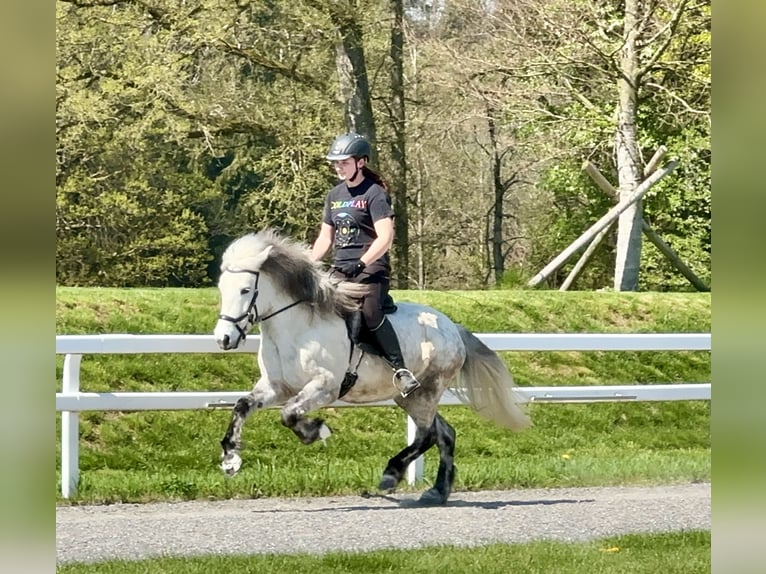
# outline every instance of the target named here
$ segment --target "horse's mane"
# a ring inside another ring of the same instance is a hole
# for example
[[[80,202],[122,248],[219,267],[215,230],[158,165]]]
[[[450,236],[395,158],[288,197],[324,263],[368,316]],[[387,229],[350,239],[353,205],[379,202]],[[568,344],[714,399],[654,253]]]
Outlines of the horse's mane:
[[[270,276],[280,290],[296,301],[304,301],[311,304],[315,312],[323,314],[331,312],[342,315],[359,308],[358,298],[362,297],[365,291],[362,286],[346,282],[338,284],[331,282],[320,263],[312,259],[309,246],[284,236],[272,229],[266,229],[255,233],[251,233],[238,238],[227,247],[222,256],[221,270],[234,269],[251,269],[249,262],[253,260],[268,247],[272,247],[268,257],[260,267],[260,271]]]

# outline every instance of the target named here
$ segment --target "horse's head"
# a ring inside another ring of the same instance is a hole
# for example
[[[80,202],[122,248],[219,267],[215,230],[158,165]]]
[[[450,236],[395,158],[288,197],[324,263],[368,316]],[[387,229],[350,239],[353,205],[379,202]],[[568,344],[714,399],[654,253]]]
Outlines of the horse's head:
[[[227,263],[225,257],[218,285],[221,303],[219,316],[214,332],[217,343],[224,350],[235,349],[243,342],[255,323],[259,321],[261,317],[258,306],[259,301],[264,301],[268,295],[264,290],[269,290],[268,282],[262,280],[261,267],[268,258],[273,246],[267,246],[256,255],[234,263]]]
[[[219,346],[225,350],[237,348],[256,323],[279,315],[281,319],[287,316],[284,311],[300,308],[321,316],[342,315],[358,308],[358,299],[366,295],[366,286],[347,283],[336,286],[321,269],[321,265],[312,259],[310,249],[305,245],[282,236],[272,230],[266,230],[246,235],[236,240],[224,251],[218,287],[221,299],[221,309],[214,333]],[[301,328],[293,322],[289,324],[293,328]]]

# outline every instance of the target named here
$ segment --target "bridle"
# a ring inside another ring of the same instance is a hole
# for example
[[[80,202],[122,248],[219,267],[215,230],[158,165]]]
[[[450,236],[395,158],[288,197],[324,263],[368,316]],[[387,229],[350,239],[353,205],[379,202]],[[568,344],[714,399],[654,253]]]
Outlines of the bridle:
[[[302,300],[295,301],[267,315],[261,316],[257,308],[258,284],[260,276],[260,271],[256,271],[245,269],[240,269],[230,270],[229,268],[228,272],[233,273],[249,273],[255,276],[255,281],[252,296],[249,304],[244,313],[236,317],[232,317],[224,314],[219,314],[218,318],[225,321],[233,323],[237,329],[243,342],[246,338],[247,333],[245,329],[249,329],[256,323],[260,323],[269,319],[303,302]],[[239,324],[243,319],[247,319],[244,328]]]

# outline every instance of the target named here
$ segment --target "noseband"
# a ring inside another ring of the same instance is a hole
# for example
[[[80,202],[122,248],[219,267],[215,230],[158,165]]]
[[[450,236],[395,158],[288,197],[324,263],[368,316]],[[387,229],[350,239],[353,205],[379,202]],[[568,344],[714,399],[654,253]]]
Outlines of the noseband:
[[[223,314],[219,314],[219,319],[233,323],[237,329],[243,341],[245,340],[247,334],[240,324],[243,319],[248,319],[244,327],[248,328],[257,323],[265,321],[303,302],[304,301],[298,300],[267,315],[261,316],[258,311],[256,302],[259,291],[258,286],[260,275],[260,271],[256,271],[245,269],[239,269],[235,270],[226,270],[231,273],[249,273],[255,275],[255,282],[251,299],[246,311],[237,317],[233,317]]]

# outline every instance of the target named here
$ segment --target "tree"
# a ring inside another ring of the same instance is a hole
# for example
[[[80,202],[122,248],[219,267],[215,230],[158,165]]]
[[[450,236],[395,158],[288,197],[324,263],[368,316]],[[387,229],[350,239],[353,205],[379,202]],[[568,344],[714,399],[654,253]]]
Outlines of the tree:
[[[670,46],[679,23],[686,10],[688,0],[679,0],[675,6],[664,7],[652,0],[624,0],[624,9],[622,39],[617,78],[618,94],[616,140],[615,145],[620,197],[622,201],[633,193],[643,178],[644,162],[640,152],[638,131],[639,117],[639,96],[644,79],[663,56]],[[621,291],[634,291],[638,289],[642,233],[642,211],[640,202],[620,215],[618,229],[614,284],[615,289]],[[662,8],[673,9],[664,17],[660,16]]]
[[[693,59],[675,57],[690,38],[709,27],[709,3],[690,7],[687,0],[665,1],[625,0],[618,5],[610,2],[549,2],[542,5],[536,2],[496,3],[488,12],[488,27],[506,42],[506,53],[526,53],[526,61],[507,59],[504,63],[486,56],[482,68],[507,76],[509,82],[521,82],[527,90],[543,79],[542,91],[536,91],[537,106],[532,98],[527,99],[528,106],[536,108],[542,120],[537,125],[563,121],[577,129],[558,133],[572,145],[572,159],[597,158],[596,163],[603,166],[613,159],[621,196],[629,197],[643,178],[645,152],[652,154],[657,148],[647,148],[647,138],[641,134],[655,122],[654,115],[684,105],[688,114],[693,107],[679,95],[680,91],[673,85],[686,74],[703,72],[710,56],[698,50]],[[642,208],[641,204],[621,214],[615,247],[614,288],[621,290],[638,289],[638,272],[641,255],[641,222]],[[613,157],[599,140],[607,124],[612,126]],[[681,82],[697,84],[694,74]],[[710,94],[708,81],[703,93]],[[575,192],[582,195],[582,187]]]
[[[186,11],[172,9],[176,4],[157,0],[153,5],[126,0],[74,0],[57,3],[57,167],[60,280],[75,281],[63,262],[65,248],[73,260],[79,257],[75,247],[86,250],[95,261],[84,273],[93,275],[92,281],[113,284],[130,280],[112,268],[135,268],[156,262],[152,284],[175,284],[181,276],[158,260],[186,261],[191,268],[183,281],[199,283],[198,269],[210,279],[217,275],[215,261],[229,241],[246,230],[271,225],[306,238],[308,226],[316,227],[322,194],[333,178],[321,160],[330,131],[327,119],[332,108],[325,95],[329,85],[315,63],[326,58],[331,39],[318,43],[314,25],[290,33],[286,43],[279,24],[293,17],[293,3],[267,5],[243,2],[222,7],[215,2],[200,2]],[[181,247],[175,239],[184,235],[151,209],[163,205],[203,237],[199,261],[166,250]],[[105,205],[142,206],[127,211],[132,216],[110,220],[110,213],[94,213],[102,223],[112,220],[115,227],[125,227],[124,233],[99,234],[96,226],[80,221],[83,201],[96,212]],[[142,237],[165,237],[164,253],[107,243],[134,231]],[[281,121],[264,120],[264,102]],[[303,106],[288,95],[307,90]],[[126,202],[104,200],[112,192],[124,194]],[[173,204],[156,199],[159,193],[173,194]],[[306,117],[299,112],[306,106],[317,114]],[[137,217],[156,227],[150,234]],[[119,45],[103,40],[116,37],[123,39]],[[304,105],[318,92],[317,104]],[[185,218],[185,210],[191,210],[195,217]],[[290,208],[296,205],[308,206],[307,210]]]
[[[404,74],[404,15],[403,0],[391,0],[391,8],[393,16],[390,44],[390,94],[389,116],[393,135],[390,146],[391,168],[389,175],[390,186],[393,191],[393,199],[396,216],[395,221],[394,256],[396,263],[396,286],[400,289],[409,289],[409,213],[407,180],[408,172],[406,149],[406,122]]]

